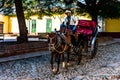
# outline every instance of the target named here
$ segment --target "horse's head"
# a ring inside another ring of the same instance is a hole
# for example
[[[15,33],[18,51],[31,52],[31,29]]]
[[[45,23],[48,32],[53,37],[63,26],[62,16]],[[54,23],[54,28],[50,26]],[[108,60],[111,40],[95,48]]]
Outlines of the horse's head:
[[[48,43],[53,44],[54,40],[55,42],[55,37],[56,37],[55,33],[52,32],[48,34]]]
[[[48,41],[49,45],[49,50],[50,50],[54,51],[55,49],[58,50],[61,52],[65,51],[65,47],[67,44],[67,48],[71,43],[71,37],[69,32],[69,34],[67,33],[68,34],[64,33],[56,32],[58,33],[54,32],[56,33],[53,32],[51,33],[49,33]],[[60,49],[61,49],[62,50],[60,50]]]
[[[50,52],[52,50],[53,52],[54,48],[54,47],[57,42],[57,40],[56,36],[57,38],[56,33],[52,32],[48,34],[48,38],[49,48]]]

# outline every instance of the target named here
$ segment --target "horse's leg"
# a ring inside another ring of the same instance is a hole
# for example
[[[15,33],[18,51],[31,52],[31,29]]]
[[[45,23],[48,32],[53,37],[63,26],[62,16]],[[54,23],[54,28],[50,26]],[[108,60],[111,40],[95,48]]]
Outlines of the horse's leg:
[[[58,58],[57,65],[57,69],[56,73],[60,72],[59,71],[59,67],[60,63],[61,54],[58,53]]]
[[[82,59],[82,47],[78,48],[80,49],[77,55],[78,57],[78,63],[77,64],[79,65]]]
[[[53,60],[55,52],[51,52],[51,62],[50,60],[51,64],[51,68],[53,72],[55,71],[53,63]]]
[[[78,42],[79,40],[77,47],[77,54],[78,60],[77,64],[79,65],[82,59],[82,49],[84,45],[83,42],[84,44],[84,40],[81,39],[83,39],[83,35],[78,35]]]
[[[70,61],[69,57],[70,59],[70,52],[67,52],[67,66],[70,66],[69,59]]]
[[[58,54],[55,54],[55,62],[59,61],[58,60]]]
[[[62,68],[65,68],[65,63],[64,56],[64,52],[62,55]]]
[[[85,52],[88,52],[88,36],[85,36],[84,40],[84,44]]]

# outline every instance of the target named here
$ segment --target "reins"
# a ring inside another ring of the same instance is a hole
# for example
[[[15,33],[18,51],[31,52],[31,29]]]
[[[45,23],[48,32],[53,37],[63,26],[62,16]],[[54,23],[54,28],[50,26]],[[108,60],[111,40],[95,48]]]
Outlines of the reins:
[[[49,47],[50,52],[52,50],[57,51],[55,52],[62,54],[60,53],[64,53],[67,47],[67,44],[65,44],[65,46],[62,51],[57,50],[55,46],[59,46],[54,44],[56,43],[54,41],[52,44],[52,41],[56,36],[52,37],[49,37],[50,40]],[[57,34],[57,36],[58,36],[58,35]]]

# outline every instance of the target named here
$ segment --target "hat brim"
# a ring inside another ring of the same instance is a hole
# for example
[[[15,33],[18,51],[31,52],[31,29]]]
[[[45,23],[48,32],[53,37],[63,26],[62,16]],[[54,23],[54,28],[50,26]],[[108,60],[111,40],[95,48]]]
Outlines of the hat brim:
[[[65,12],[66,15],[66,13],[70,13],[72,12],[68,10],[68,11]]]
[[[70,13],[72,12],[65,12],[65,14]]]

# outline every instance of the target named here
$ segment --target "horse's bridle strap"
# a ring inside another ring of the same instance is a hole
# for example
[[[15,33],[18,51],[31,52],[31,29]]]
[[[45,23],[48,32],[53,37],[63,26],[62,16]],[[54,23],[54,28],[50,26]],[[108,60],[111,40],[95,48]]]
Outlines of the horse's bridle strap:
[[[49,49],[49,51],[52,51],[53,50],[59,53],[64,53],[68,45],[66,43],[64,49],[62,51],[58,51],[55,47],[55,46],[54,42],[52,45],[52,39],[54,39],[54,37],[52,38],[50,38]]]

